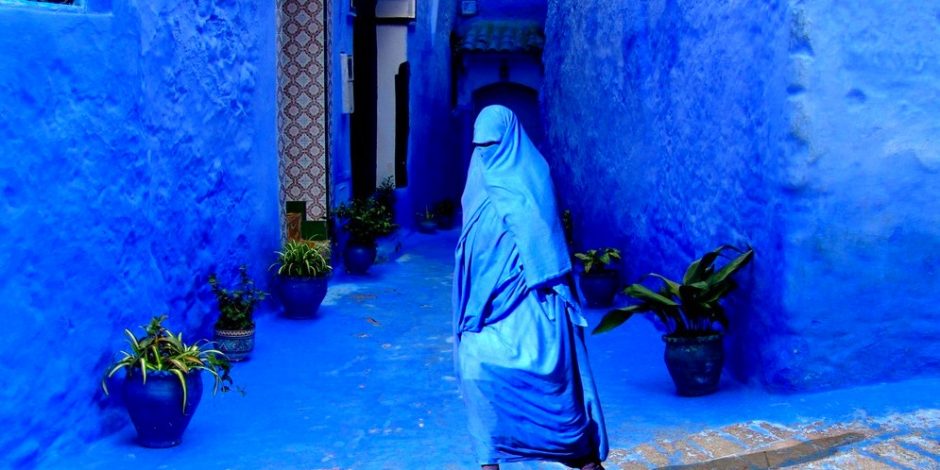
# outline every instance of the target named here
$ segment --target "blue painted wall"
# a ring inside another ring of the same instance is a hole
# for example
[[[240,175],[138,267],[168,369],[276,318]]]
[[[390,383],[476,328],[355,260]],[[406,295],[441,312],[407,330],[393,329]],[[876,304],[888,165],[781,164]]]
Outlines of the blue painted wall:
[[[484,17],[489,19],[494,18],[507,18],[537,20],[542,21],[546,16],[548,2],[545,0],[477,0],[478,16]]]
[[[838,7],[837,2],[736,4],[666,0],[621,4],[617,2],[556,0],[549,2],[543,107],[559,190],[579,225],[580,247],[613,245],[625,248],[627,281],[651,271],[679,276],[687,262],[718,243],[753,244],[758,255],[731,307],[730,369],[742,380],[755,379],[778,391],[812,390],[940,372],[940,348],[933,339],[940,334],[936,273],[940,243],[937,126],[940,109],[936,63],[940,49],[934,38],[939,19],[930,7],[914,7],[899,15],[890,2],[869,3],[863,8]]]
[[[458,197],[463,188],[456,188],[454,183],[460,162],[458,142],[456,138],[456,122],[451,112],[451,69],[450,36],[456,17],[456,0],[418,1],[416,19],[409,33],[408,56],[411,68],[410,97],[410,126],[408,164],[409,182],[407,190],[401,193],[400,223],[413,224],[415,215],[444,197]]]
[[[940,11],[936,3],[910,4],[899,10],[894,2],[878,1],[850,6],[835,1],[793,2],[790,13],[788,48],[790,128],[788,134],[786,175],[780,192],[786,197],[787,230],[781,235],[785,251],[784,306],[786,328],[776,332],[767,348],[776,352],[765,365],[765,380],[784,388],[832,387],[855,382],[870,382],[940,374],[940,280],[940,85]]]
[[[329,179],[330,201],[336,204],[350,200],[352,192],[351,140],[351,114],[344,114],[342,110],[343,94],[340,61],[341,54],[353,54],[353,16],[349,15],[350,2],[335,2],[330,11],[332,15],[329,34],[331,35],[330,49],[330,71],[332,87],[329,91],[330,106],[329,139]]]
[[[55,455],[129,423],[121,410],[107,407],[97,384],[113,353],[124,346],[120,330],[143,324],[154,314],[170,313],[172,326],[193,334],[206,333],[213,319],[213,303],[204,281],[210,271],[227,272],[246,261],[260,280],[278,244],[274,6],[260,1],[206,2],[140,1],[93,2],[91,11],[0,5],[0,195],[0,310],[7,316],[0,348],[0,375],[3,379],[0,421],[7,431],[0,437],[0,466],[27,467],[37,462],[39,454]]]

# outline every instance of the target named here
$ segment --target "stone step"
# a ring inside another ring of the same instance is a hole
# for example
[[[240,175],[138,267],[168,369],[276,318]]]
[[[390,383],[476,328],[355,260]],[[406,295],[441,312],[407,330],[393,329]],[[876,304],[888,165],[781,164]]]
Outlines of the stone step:
[[[626,449],[613,449],[605,465],[609,469],[642,469],[654,468],[687,469],[765,469],[769,468],[832,469],[855,468],[867,469],[890,468],[940,469],[940,410],[921,410],[913,413],[891,415],[880,419],[864,419],[843,423],[828,423],[821,421],[791,425],[761,421],[750,421],[675,437],[664,437]]]

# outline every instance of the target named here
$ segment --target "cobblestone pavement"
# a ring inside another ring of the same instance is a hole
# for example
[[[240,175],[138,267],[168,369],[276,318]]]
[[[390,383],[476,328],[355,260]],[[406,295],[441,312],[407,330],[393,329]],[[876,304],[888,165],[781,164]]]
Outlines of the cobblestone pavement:
[[[874,419],[861,419],[845,423],[832,424],[817,422],[792,426],[764,421],[750,421],[672,438],[662,438],[627,449],[613,449],[605,466],[609,469],[626,470],[656,468],[687,469],[756,469],[777,468],[802,469],[940,469],[940,410],[932,409]]]

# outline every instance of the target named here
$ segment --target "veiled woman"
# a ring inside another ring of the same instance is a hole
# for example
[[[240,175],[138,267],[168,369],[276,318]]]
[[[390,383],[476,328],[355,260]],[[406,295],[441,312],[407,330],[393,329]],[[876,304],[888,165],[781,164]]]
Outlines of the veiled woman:
[[[474,149],[462,198],[463,229],[455,251],[454,306],[455,314],[455,360],[478,461],[484,470],[498,469],[500,463],[534,460],[557,461],[574,468],[599,469],[608,452],[605,425],[585,349],[583,330],[587,325],[572,287],[570,259],[558,216],[553,186],[547,163],[529,139],[513,113],[503,106],[490,106],[482,110],[474,124]]]

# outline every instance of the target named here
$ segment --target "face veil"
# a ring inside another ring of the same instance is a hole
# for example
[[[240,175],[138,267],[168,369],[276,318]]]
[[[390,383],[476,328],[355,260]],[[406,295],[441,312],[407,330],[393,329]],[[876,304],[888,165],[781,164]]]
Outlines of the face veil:
[[[571,267],[568,251],[558,215],[554,189],[548,164],[526,134],[514,113],[504,106],[495,105],[484,108],[475,121],[473,143],[477,146],[472,157],[469,180],[476,179],[480,185],[468,185],[464,198],[467,203],[480,200],[483,194],[472,194],[481,190],[492,203],[516,241],[522,259],[525,278],[529,287],[536,287],[569,272]],[[464,207],[465,213],[472,213],[472,207]]]

